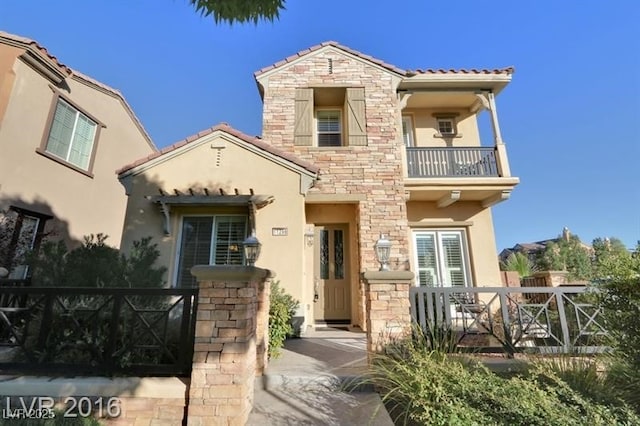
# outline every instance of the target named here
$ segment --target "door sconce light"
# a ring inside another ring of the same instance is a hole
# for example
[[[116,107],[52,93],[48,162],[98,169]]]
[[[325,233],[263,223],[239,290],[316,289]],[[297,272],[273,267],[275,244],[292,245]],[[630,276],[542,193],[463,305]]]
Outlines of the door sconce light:
[[[314,240],[314,233],[312,232],[305,232],[304,236],[306,244],[309,247],[313,246]]]
[[[376,258],[380,265],[379,271],[389,271],[389,265],[390,253],[392,244],[385,235],[381,233],[379,238],[375,244],[375,250]]]

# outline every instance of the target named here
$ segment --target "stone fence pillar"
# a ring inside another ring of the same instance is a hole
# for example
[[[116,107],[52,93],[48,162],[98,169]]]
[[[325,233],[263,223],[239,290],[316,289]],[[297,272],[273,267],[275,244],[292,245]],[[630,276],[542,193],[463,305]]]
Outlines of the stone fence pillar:
[[[367,342],[367,348],[370,355],[383,349],[384,345],[391,339],[404,336],[410,332],[411,321],[409,291],[414,274],[410,271],[368,271],[363,274],[365,285]]]
[[[259,309],[261,316],[265,315],[265,304],[263,298],[271,274],[269,270],[248,266],[194,266],[192,273],[198,280],[199,290],[193,361],[187,412],[187,425],[245,425],[252,408],[256,367],[264,368],[268,340],[265,323],[266,319],[258,318]],[[258,354],[258,347],[263,352]]]

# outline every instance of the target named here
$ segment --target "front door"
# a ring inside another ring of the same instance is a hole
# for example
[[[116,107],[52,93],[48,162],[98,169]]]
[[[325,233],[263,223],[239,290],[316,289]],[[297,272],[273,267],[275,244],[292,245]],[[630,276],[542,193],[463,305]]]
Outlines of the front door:
[[[314,308],[314,319],[318,321],[339,322],[350,322],[351,315],[350,308],[350,287],[348,265],[348,226],[344,224],[332,225],[316,225],[315,230],[315,245]]]

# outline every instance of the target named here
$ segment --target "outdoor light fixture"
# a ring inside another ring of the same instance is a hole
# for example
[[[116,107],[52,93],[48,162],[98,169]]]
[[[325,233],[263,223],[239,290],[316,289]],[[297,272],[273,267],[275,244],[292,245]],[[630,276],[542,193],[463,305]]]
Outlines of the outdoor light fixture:
[[[380,263],[380,267],[379,271],[389,271],[389,262],[390,254],[392,243],[387,239],[385,235],[381,233],[379,238],[375,244],[375,252],[377,261]]]
[[[306,245],[310,247],[313,245],[314,241],[314,233],[312,232],[306,232],[304,235],[306,243]]]
[[[258,258],[260,254],[261,244],[254,234],[252,232],[251,236],[247,237],[243,242],[244,253],[246,262],[249,266],[253,266]]]

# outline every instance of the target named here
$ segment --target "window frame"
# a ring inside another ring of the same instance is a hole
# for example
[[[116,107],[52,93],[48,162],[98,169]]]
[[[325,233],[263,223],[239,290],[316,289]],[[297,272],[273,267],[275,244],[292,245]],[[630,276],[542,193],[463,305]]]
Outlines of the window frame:
[[[101,129],[107,127],[102,122],[52,86],[49,86],[54,93],[40,146],[36,148],[36,152],[73,170],[92,178],[94,177],[93,172],[94,164],[100,138]],[[65,103],[76,111],[76,122],[79,113],[84,116],[95,124],[95,129],[87,168],[85,169],[47,150],[56,112],[58,105],[61,101]]]
[[[461,138],[463,134],[458,131],[458,119],[459,113],[434,113],[432,116],[435,118],[436,122],[435,128],[436,132],[433,137],[442,138]],[[445,133],[441,132],[441,122],[446,122],[450,123],[451,128],[451,132]]]
[[[319,148],[339,148],[348,146],[345,144],[346,138],[344,125],[343,108],[341,107],[314,107],[314,129],[315,145]],[[320,130],[318,129],[319,119],[318,114],[324,112],[337,112],[338,114],[339,133],[333,132],[323,132],[322,134],[336,135],[337,133],[340,137],[340,145],[320,145]]]
[[[29,279],[30,268],[28,264],[15,265],[11,266],[17,254],[19,247],[21,235],[24,225],[24,219],[28,218],[36,220],[36,224],[28,246],[27,251],[38,251],[42,240],[45,235],[44,229],[47,221],[53,218],[53,216],[33,211],[15,206],[10,206],[8,210],[5,214],[16,214],[16,220],[15,225],[12,230],[8,250],[4,259],[0,259],[0,266],[6,262],[10,273],[9,278],[14,279]],[[16,269],[24,266],[24,271],[21,277],[12,276]]]
[[[245,231],[244,229],[245,238],[249,235],[250,221],[249,214],[219,213],[220,214],[210,213],[198,213],[196,214],[186,213],[180,216],[179,221],[178,233],[176,240],[174,266],[172,273],[172,281],[171,286],[175,288],[179,288],[179,281],[180,263],[182,252],[184,221],[185,218],[201,217],[211,218],[212,222],[212,231],[209,237],[209,265],[217,265],[211,261],[215,261],[216,226],[216,219],[222,217],[241,217],[245,219]],[[243,248],[239,248],[242,255],[242,265],[246,265],[246,261]]]
[[[471,263],[470,252],[468,246],[467,230],[463,228],[420,228],[411,230],[412,237],[414,270],[415,275],[414,286],[421,287],[420,278],[417,237],[421,235],[433,235],[436,252],[436,278],[440,282],[439,287],[452,287],[461,288],[474,287],[471,271]],[[462,269],[464,285],[460,286],[455,286],[452,284],[445,284],[443,277],[446,266],[444,259],[443,252],[442,236],[447,234],[451,235],[453,234],[458,235],[460,239],[462,262]]]
[[[412,114],[403,114],[401,118],[401,123],[402,136],[403,142],[405,147],[415,147],[416,145],[415,131],[414,118]],[[405,124],[407,127],[408,132],[405,134]],[[409,136],[409,140],[408,142],[404,135]]]

